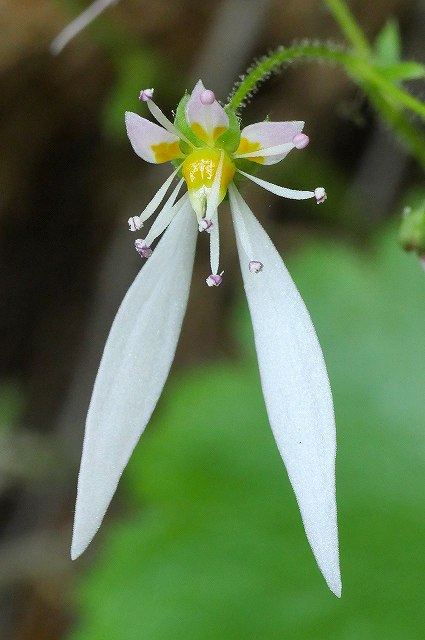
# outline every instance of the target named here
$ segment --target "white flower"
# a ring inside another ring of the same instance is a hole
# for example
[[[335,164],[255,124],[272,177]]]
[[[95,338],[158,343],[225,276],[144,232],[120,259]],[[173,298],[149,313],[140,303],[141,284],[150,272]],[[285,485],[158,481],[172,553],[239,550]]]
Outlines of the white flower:
[[[308,312],[276,249],[235,186],[234,177],[239,174],[278,195],[296,199],[314,198],[322,203],[326,196],[323,187],[312,191],[294,191],[267,182],[252,175],[248,169],[279,162],[294,148],[303,149],[308,143],[308,138],[302,131],[304,122],[264,122],[246,126],[241,132],[236,114],[220,106],[214,95],[199,81],[190,95],[186,95],[179,104],[173,125],[151,99],[153,90],[140,94],[161,127],[133,113],[126,113],[127,132],[135,152],[146,161],[154,163],[173,161],[176,168],[142,213],[129,223],[131,230],[139,229],[161,204],[176,175],[182,176],[153,223],[145,239],[136,239],[136,248],[147,261],[127,293],[114,321],[99,369],[88,414],[79,481],[72,550],[74,559],[85,550],[99,527],[127,462],[157,403],[172,363],[187,302],[198,230],[209,232],[211,271],[205,282],[212,288],[221,284],[223,272],[219,272],[219,245],[218,206],[228,192],[244,283],[253,324],[265,403],[276,442],[287,469],[300,509],[306,533],[319,567],[332,591],[339,596],[341,592],[339,564],[335,493],[335,429],[332,397],[321,349]],[[151,243],[165,231],[153,253]],[[177,199],[184,182],[189,192]]]

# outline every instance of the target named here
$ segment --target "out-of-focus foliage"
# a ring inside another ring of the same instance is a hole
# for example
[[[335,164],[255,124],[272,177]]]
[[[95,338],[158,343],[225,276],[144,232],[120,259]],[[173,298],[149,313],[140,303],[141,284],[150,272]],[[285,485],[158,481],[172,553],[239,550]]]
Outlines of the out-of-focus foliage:
[[[388,80],[397,81],[423,78],[425,70],[424,65],[414,61],[403,61],[401,58],[402,53],[400,31],[397,21],[393,19],[389,19],[378,35],[375,42],[375,61],[381,68]]]
[[[258,639],[325,640],[421,639],[424,626],[423,594],[424,556],[419,554],[425,534],[423,467],[425,458],[425,406],[423,394],[425,339],[425,296],[423,274],[414,258],[400,253],[392,232],[360,256],[337,244],[311,245],[290,262],[291,270],[315,321],[326,358],[335,397],[338,432],[338,489],[344,595],[340,602],[325,589],[305,539],[292,492],[271,435],[261,395],[246,308],[236,322],[239,339],[247,353],[240,365],[226,363],[196,370],[169,385],[158,414],[140,444],[125,476],[128,494],[137,507],[132,516],[103,530],[103,550],[78,591],[83,620],[69,640],[200,640]]]
[[[384,26],[378,35],[375,42],[375,52],[377,60],[384,65],[388,65],[396,63],[400,61],[401,53],[401,43],[399,27],[397,21],[391,18]]]
[[[17,421],[20,416],[22,405],[22,398],[18,389],[14,384],[10,383],[11,384],[4,384],[0,385],[0,434],[3,434],[8,431]]]
[[[403,213],[403,219],[399,231],[399,241],[402,247],[407,251],[414,251],[420,256],[425,256],[425,200],[423,190],[409,199],[409,206],[406,207]]]
[[[116,81],[104,106],[103,115],[103,127],[108,136],[116,138],[123,138],[125,134],[124,120],[123,115],[125,111],[138,109],[138,96],[141,88],[158,86],[158,81],[161,76],[165,66],[157,55],[152,50],[139,48],[134,50],[123,51],[121,56],[115,56],[115,65]]]

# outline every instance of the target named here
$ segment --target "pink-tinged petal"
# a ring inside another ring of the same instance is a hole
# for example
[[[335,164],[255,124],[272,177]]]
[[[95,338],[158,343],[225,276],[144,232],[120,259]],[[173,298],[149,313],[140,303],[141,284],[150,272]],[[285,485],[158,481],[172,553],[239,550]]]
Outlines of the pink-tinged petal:
[[[200,79],[192,92],[185,110],[186,119],[188,123],[197,136],[207,143],[213,145],[216,139],[223,134],[229,125],[229,119],[224,109],[217,101],[212,91],[206,89]]]
[[[290,150],[296,146],[294,140],[301,132],[304,126],[304,121],[272,122],[267,121],[249,125],[242,130],[240,145],[235,155],[239,155],[279,146],[288,143],[288,148],[277,154],[247,158],[262,164],[274,164],[282,160],[288,154]]]
[[[169,161],[183,156],[179,146],[179,138],[161,127],[134,113],[126,111],[125,118],[127,133],[134,151],[143,159],[148,162],[155,163],[160,163]]]

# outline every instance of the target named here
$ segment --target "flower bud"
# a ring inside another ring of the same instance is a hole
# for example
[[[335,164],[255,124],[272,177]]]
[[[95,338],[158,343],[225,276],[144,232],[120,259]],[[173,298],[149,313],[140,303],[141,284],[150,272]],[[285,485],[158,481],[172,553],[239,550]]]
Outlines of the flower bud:
[[[399,241],[402,247],[407,251],[414,251],[420,256],[425,255],[425,201],[416,207],[406,207],[403,212],[403,219],[399,231]]]

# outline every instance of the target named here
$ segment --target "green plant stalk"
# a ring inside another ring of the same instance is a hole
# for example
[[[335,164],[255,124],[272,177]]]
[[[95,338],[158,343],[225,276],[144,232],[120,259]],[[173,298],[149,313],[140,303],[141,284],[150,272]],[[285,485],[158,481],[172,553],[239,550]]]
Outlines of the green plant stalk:
[[[362,89],[381,117],[383,121],[387,123],[400,142],[416,159],[425,172],[425,137],[422,132],[409,121],[404,113],[397,110],[383,98],[380,92],[375,87],[367,85],[362,85]]]
[[[344,34],[357,53],[364,57],[369,57],[372,55],[372,51],[368,41],[361,28],[350,11],[345,3],[340,0],[324,0],[325,4],[328,8]]]
[[[275,73],[283,66],[297,59],[320,60],[341,65],[357,84],[362,85],[365,81],[375,86],[385,94],[385,98],[393,100],[396,104],[411,110],[425,120],[425,104],[411,95],[382,76],[379,71],[362,58],[341,48],[321,43],[309,44],[296,45],[286,48],[281,47],[269,55],[259,60],[249,69],[247,74],[229,98],[228,106],[237,112],[242,107],[249,96],[253,94],[260,83]]]

